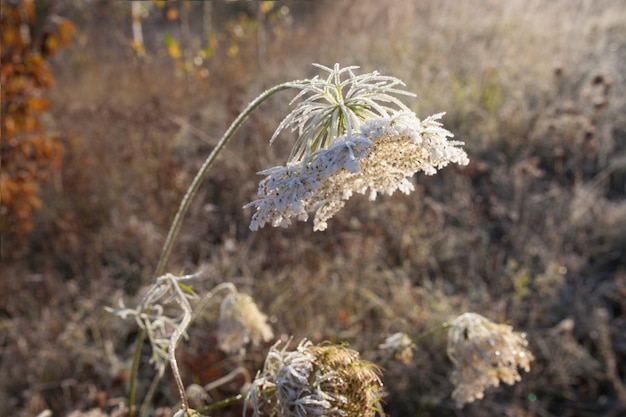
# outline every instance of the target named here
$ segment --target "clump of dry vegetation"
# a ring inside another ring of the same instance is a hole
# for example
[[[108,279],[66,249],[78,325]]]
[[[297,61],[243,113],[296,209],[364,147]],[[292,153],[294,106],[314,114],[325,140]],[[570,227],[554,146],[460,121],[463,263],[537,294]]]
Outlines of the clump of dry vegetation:
[[[115,414],[126,400],[137,325],[108,314],[104,306],[137,305],[150,284],[170,222],[192,177],[231,121],[261,91],[283,81],[314,76],[310,63],[360,65],[364,73],[374,70],[401,78],[418,97],[404,102],[420,116],[445,111],[444,124],[464,144],[471,161],[468,167],[448,167],[435,176],[415,176],[413,194],[379,197],[375,205],[358,195],[330,220],[327,232],[313,232],[310,223],[295,222],[289,229],[248,230],[252,211],[241,207],[255,197],[260,170],[282,163],[290,152],[290,137],[284,133],[271,148],[266,144],[287,109],[289,97],[275,96],[251,115],[217,161],[192,204],[169,263],[171,272],[204,272],[194,286],[199,293],[229,281],[254,298],[278,337],[347,343],[366,360],[381,361],[377,347],[398,331],[415,338],[469,310],[525,332],[535,362],[518,384],[485,391],[485,399],[464,406],[463,415],[549,416],[620,415],[626,408],[626,239],[626,8],[618,0],[533,2],[325,1],[276,3],[265,13],[245,2],[214,2],[211,53],[193,71],[185,71],[162,34],[177,33],[179,21],[153,16],[144,20],[146,58],[131,47],[130,10],[121,2],[40,2],[73,20],[79,32],[71,49],[59,52],[50,65],[58,82],[51,91],[46,130],[64,135],[64,163],[39,194],[42,204],[27,240],[4,245],[0,283],[0,414],[31,416],[50,409],[55,415]],[[384,410],[390,415],[457,415],[450,375],[454,366],[446,354],[446,332],[435,332],[417,342],[410,362],[384,362]],[[194,322],[177,353],[183,382],[204,386],[240,368],[230,382],[209,391],[210,403],[233,396],[263,365],[269,344],[260,343],[245,355],[226,355],[218,349],[217,306],[209,306]],[[177,409],[178,387],[161,382],[149,407],[152,415],[169,415]],[[155,372],[149,364],[150,345],[144,345],[138,391],[145,395]],[[193,41],[202,32],[193,11],[188,16]],[[211,415],[241,415],[239,404]]]

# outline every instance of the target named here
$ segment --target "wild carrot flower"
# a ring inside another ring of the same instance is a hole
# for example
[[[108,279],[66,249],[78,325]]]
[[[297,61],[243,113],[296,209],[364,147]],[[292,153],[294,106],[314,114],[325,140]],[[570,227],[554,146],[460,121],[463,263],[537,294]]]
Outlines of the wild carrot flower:
[[[284,167],[276,167],[260,172],[267,177],[259,183],[258,198],[244,207],[256,207],[257,211],[253,216],[250,228],[256,230],[268,223],[274,226],[288,226],[293,218],[306,221],[310,213],[314,213],[314,230],[325,230],[329,219],[344,206],[353,193],[368,194],[370,200],[375,200],[379,193],[390,195],[398,189],[408,195],[414,188],[409,178],[421,170],[428,175],[436,174],[437,170],[451,163],[466,165],[469,161],[465,152],[457,146],[463,143],[447,140],[453,135],[437,121],[443,114],[435,115],[421,121],[412,112],[402,111],[388,116],[367,119],[358,126],[358,131],[344,134],[328,147],[313,152],[301,161],[291,162]]]
[[[526,347],[528,343],[524,333],[515,333],[509,325],[497,324],[476,313],[465,313],[454,320],[448,334],[448,341],[447,352],[455,367],[450,379],[456,386],[452,396],[459,408],[466,403],[483,398],[485,389],[499,386],[500,381],[512,385],[521,380],[518,367],[528,372],[530,368],[530,363],[534,358],[532,354]]]
[[[374,416],[378,410],[378,404],[382,396],[382,384],[379,377],[379,369],[373,364],[359,358],[359,353],[344,346],[326,344],[315,345],[304,339],[294,351],[287,351],[287,346],[279,350],[278,343],[271,348],[267,356],[263,369],[257,376],[248,393],[248,399],[252,402],[254,416],[298,417],[321,416],[363,417]]]
[[[245,345],[251,342],[256,345],[263,341],[270,341],[274,336],[271,328],[267,322],[267,316],[261,312],[253,299],[249,295],[238,293],[231,293],[223,299],[220,309],[220,315],[218,321],[218,328],[217,335],[219,348],[228,353],[236,353],[242,351]]]

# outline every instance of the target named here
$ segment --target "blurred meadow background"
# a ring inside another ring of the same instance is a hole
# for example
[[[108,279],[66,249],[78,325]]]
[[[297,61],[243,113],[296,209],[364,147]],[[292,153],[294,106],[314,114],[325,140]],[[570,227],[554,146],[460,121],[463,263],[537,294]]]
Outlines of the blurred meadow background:
[[[621,0],[416,0],[206,1],[134,2],[120,1],[92,0],[36,0],[30,32],[33,41],[46,34],[51,21],[72,34],[69,44],[45,58],[55,84],[42,91],[50,106],[36,115],[43,130],[64,153],[35,184],[37,202],[31,211],[11,213],[11,157],[3,120],[2,157],[3,190],[0,286],[0,415],[35,416],[47,409],[55,416],[80,416],[95,408],[106,414],[125,401],[137,325],[105,313],[104,306],[135,305],[150,282],[171,220],[186,189],[204,159],[233,119],[262,91],[281,82],[313,76],[319,72],[310,63],[358,65],[361,72],[376,71],[402,79],[417,96],[404,101],[421,117],[444,111],[443,125],[463,141],[471,162],[467,167],[450,166],[434,176],[416,175],[414,193],[380,197],[373,203],[358,195],[330,221],[326,232],[313,232],[311,222],[296,222],[288,229],[248,230],[251,212],[241,207],[255,197],[260,170],[285,163],[294,135],[283,133],[270,148],[268,140],[287,111],[293,93],[280,93],[253,113],[224,151],[199,191],[180,233],[168,270],[174,274],[203,271],[197,286],[200,292],[228,280],[253,297],[269,318],[277,336],[346,342],[369,360],[378,360],[376,346],[388,335],[399,331],[414,336],[470,310],[525,332],[536,361],[518,384],[488,391],[484,399],[457,409],[452,401],[451,364],[445,353],[445,332],[420,340],[411,363],[385,363],[385,411],[391,416],[626,416],[626,4]],[[178,353],[185,383],[208,384],[242,365],[253,378],[270,344],[251,349],[246,355],[228,356],[216,349],[215,328],[218,306],[211,306],[192,326]],[[150,415],[169,416],[177,401],[176,386],[166,377],[157,390]],[[245,380],[244,376],[211,392],[214,401],[236,394]],[[146,344],[138,394],[144,394],[153,376]],[[241,406],[232,406],[213,415],[240,416]]]

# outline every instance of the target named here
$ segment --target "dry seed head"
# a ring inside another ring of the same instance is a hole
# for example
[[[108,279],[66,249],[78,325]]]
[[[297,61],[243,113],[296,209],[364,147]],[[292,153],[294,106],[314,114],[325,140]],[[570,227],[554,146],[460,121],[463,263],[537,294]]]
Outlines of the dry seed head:
[[[499,386],[500,381],[512,385],[522,379],[517,368],[523,368],[527,373],[530,369],[530,363],[534,358],[531,352],[526,348],[528,344],[524,333],[515,333],[510,325],[497,324],[476,313],[465,313],[454,320],[448,334],[447,354],[456,367],[450,378],[456,387],[452,395],[458,407],[462,407],[466,403],[483,398],[485,389]]]
[[[273,333],[271,328],[267,322],[267,316],[260,311],[253,299],[249,295],[238,293],[230,293],[223,301],[221,305],[217,332],[219,348],[228,353],[237,353],[241,352],[245,349],[245,345],[251,342],[256,345],[263,341],[267,342],[273,338]]]
[[[315,345],[304,339],[294,351],[287,351],[287,345],[279,351],[277,343],[270,349],[263,369],[252,384],[248,397],[253,405],[255,417],[261,415],[287,417],[326,416],[365,417],[376,415],[378,404],[382,396],[382,384],[379,377],[379,369],[373,364],[360,358],[358,352],[341,346],[327,344]]]

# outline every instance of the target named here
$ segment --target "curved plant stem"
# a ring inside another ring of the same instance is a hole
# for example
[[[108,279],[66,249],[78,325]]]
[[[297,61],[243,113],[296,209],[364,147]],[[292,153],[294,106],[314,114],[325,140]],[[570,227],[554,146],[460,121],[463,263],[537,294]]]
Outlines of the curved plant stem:
[[[293,88],[304,82],[298,81],[293,81],[275,86],[265,91],[250,103],[239,116],[235,119],[202,165],[188,189],[180,204],[167,236],[154,274],[155,279],[163,275],[175,240],[179,231],[189,206],[201,184],[220,152],[251,113],[261,104],[270,97],[278,92],[289,88]],[[134,413],[134,405],[141,348],[146,336],[146,332],[142,329],[138,334],[137,343],[131,371],[129,393],[128,395],[129,407],[128,417],[133,417]]]
[[[168,348],[168,357],[171,369],[177,385],[183,408],[188,416],[190,411],[190,410],[184,386],[177,363],[176,355],[175,353],[177,345],[181,337],[182,337],[191,321],[192,315],[192,309],[187,300],[184,298],[179,298],[179,302],[182,306],[184,313],[183,319],[179,325],[174,331],[171,336]],[[180,287],[175,287],[176,291],[180,291]]]
[[[204,391],[208,392],[234,380],[237,376],[242,375],[244,376],[246,385],[251,383],[251,379],[248,371],[245,367],[241,366],[226,375],[204,386]]]
[[[211,300],[219,291],[226,290],[236,294],[237,290],[236,286],[230,282],[225,282],[219,284],[213,288],[210,292],[203,296],[202,300],[197,304],[193,311],[191,321],[195,320],[203,311],[207,306]]]
[[[290,82],[278,85],[265,91],[249,104],[247,108],[235,119],[201,167],[191,184],[181,202],[166,239],[155,273],[155,277],[159,277],[163,274],[173,246],[174,242],[190,204],[199,187],[218,155],[247,117],[263,102],[275,93],[294,86],[295,82]]]

